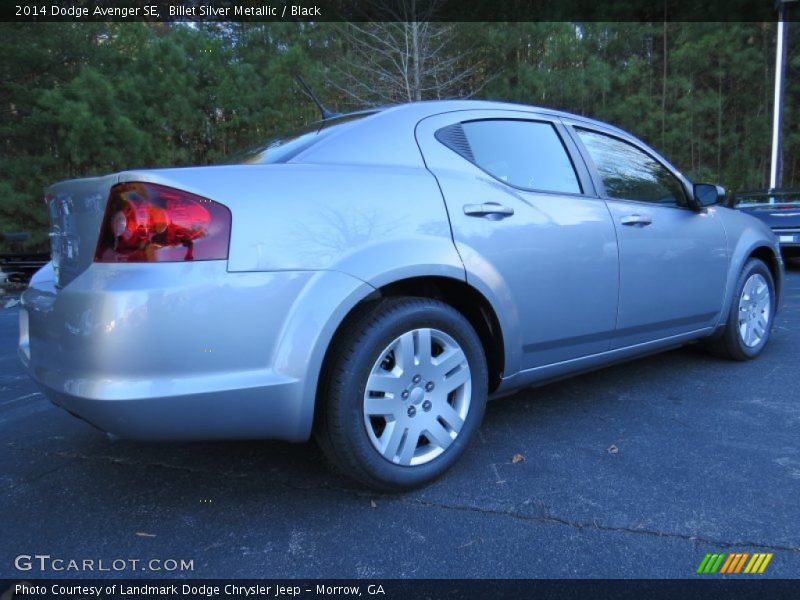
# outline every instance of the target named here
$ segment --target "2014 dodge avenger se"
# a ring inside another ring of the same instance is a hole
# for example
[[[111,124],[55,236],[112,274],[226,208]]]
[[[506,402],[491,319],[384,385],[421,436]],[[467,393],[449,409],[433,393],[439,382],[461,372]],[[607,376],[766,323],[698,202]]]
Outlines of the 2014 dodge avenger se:
[[[757,357],[768,342],[784,270],[775,236],[762,221],[718,204],[725,191],[712,184],[693,184],[650,148],[622,130],[593,120],[546,109],[482,101],[442,101],[409,104],[326,119],[306,131],[274,139],[225,165],[126,172],[58,183],[46,192],[51,221],[52,261],[35,275],[21,302],[19,355],[51,401],[108,433],[140,439],[276,438],[300,442],[314,434],[333,463],[368,486],[392,491],[417,486],[440,475],[457,460],[477,431],[488,397],[701,339],[716,353],[739,360]]]

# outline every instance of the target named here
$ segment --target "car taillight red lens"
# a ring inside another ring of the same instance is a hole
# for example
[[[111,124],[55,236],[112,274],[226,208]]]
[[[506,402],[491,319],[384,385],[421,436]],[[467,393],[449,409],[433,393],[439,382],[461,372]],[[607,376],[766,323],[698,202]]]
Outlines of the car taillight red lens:
[[[95,256],[95,262],[176,262],[192,260],[214,260],[227,258],[231,223],[231,216],[227,207],[208,199],[177,189],[149,183],[122,183],[112,187],[102,224]]]

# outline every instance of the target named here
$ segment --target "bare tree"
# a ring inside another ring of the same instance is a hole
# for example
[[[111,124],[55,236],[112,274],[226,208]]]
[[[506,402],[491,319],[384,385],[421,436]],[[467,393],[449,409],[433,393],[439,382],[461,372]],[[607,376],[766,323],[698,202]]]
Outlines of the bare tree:
[[[451,23],[440,23],[431,21],[441,3],[437,0],[426,1],[421,10],[416,0],[384,0],[373,14],[382,18],[381,22],[349,23],[340,28],[346,48],[345,61],[335,69],[329,83],[358,105],[368,105],[470,96],[484,86],[475,84],[478,65],[469,51],[458,50],[453,42],[455,26]]]

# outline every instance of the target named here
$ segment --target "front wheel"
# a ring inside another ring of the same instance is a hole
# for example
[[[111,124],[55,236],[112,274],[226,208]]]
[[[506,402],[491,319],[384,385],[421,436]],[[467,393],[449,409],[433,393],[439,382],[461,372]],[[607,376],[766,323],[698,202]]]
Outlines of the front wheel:
[[[417,487],[439,477],[461,456],[480,423],[486,404],[488,381],[486,361],[480,339],[464,316],[447,304],[427,298],[392,298],[363,307],[347,321],[343,336],[337,340],[324,375],[317,435],[324,452],[339,469],[370,487],[388,491],[397,491]]]
[[[757,357],[763,350],[770,336],[776,307],[776,301],[774,283],[771,273],[765,263],[757,259],[751,259],[745,265],[739,277],[724,331],[722,335],[708,342],[709,349],[718,356],[735,360],[748,360]]]

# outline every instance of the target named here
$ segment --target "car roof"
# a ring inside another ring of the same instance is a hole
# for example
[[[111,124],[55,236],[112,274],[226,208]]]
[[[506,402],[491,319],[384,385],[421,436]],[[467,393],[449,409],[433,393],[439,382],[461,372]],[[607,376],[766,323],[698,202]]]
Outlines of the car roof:
[[[319,122],[320,125],[331,124],[337,120],[360,115],[364,116],[295,156],[290,162],[308,162],[370,164],[389,164],[400,166],[418,167],[423,166],[422,161],[414,134],[417,124],[426,118],[441,114],[463,111],[497,110],[570,120],[575,123],[598,128],[630,140],[644,144],[629,133],[612,125],[586,117],[548,108],[509,102],[470,99],[466,100],[431,100],[378,107],[357,111]]]
[[[611,124],[588,117],[551,108],[534,105],[528,105],[509,101],[495,100],[456,99],[448,100],[431,100],[379,106],[336,115],[336,118],[383,113],[399,113],[408,112],[420,119],[442,113],[469,110],[497,110],[529,112],[559,118],[568,119],[592,126],[614,131],[629,138],[630,133]]]

